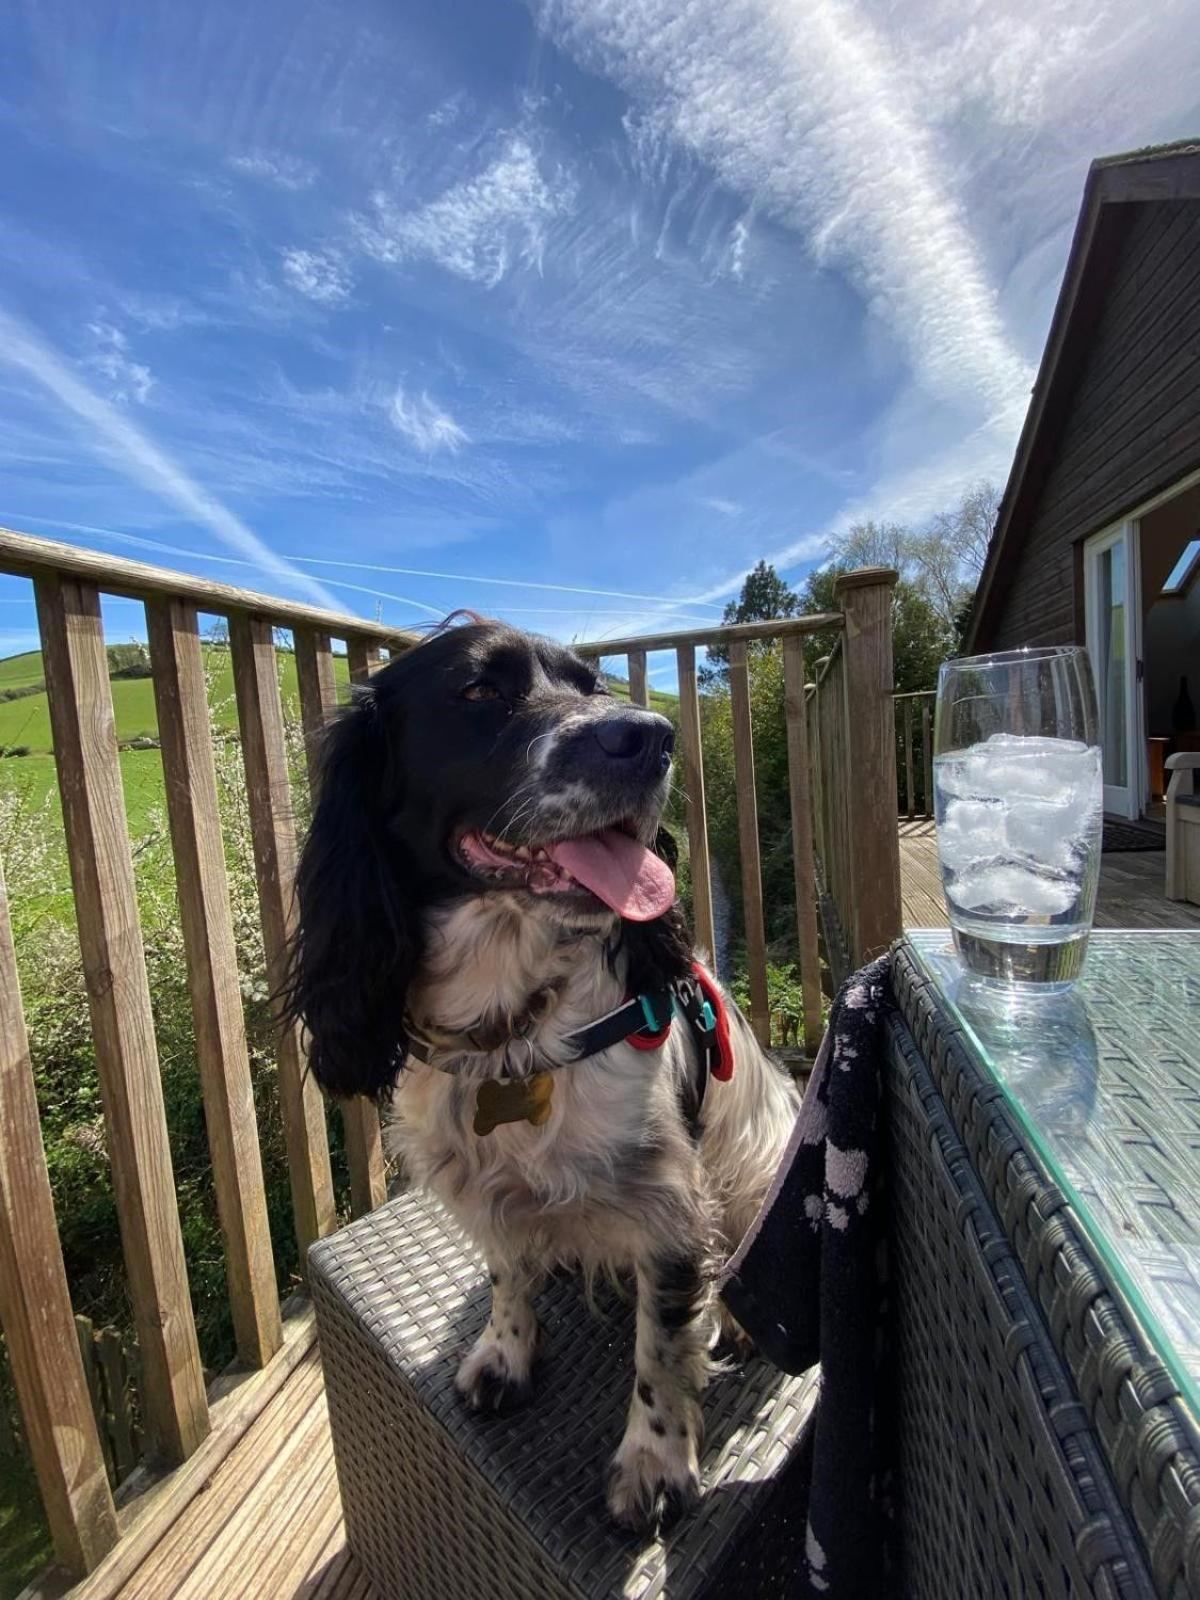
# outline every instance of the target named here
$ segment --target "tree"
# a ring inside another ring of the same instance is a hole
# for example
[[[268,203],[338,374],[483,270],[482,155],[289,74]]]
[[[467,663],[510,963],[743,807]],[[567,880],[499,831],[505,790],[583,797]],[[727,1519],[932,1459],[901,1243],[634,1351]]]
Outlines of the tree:
[[[853,525],[834,542],[836,566],[841,570],[868,565],[891,566],[931,604],[945,628],[958,638],[960,622],[980,577],[1001,499],[994,485],[982,481],[968,490],[953,509],[936,514],[923,528],[914,530],[895,524],[869,521]]]
[[[938,668],[955,647],[954,626],[946,621],[917,582],[901,576],[893,592],[893,685],[901,693],[936,687]],[[849,569],[840,563],[809,573],[801,592],[802,612],[827,612],[837,610],[836,586],[839,575]],[[809,682],[816,679],[819,661],[831,653],[841,633],[837,630],[807,636],[805,644],[805,669]]]
[[[957,551],[972,588],[976,585],[982,573],[1001,502],[1001,494],[994,484],[982,480],[967,491],[954,511],[940,514],[932,519],[931,527],[937,529],[946,544]]]
[[[726,604],[722,618],[723,625],[774,620],[796,615],[801,605],[800,597],[778,573],[773,565],[761,559],[746,577],[739,598]],[[702,684],[709,686],[726,681],[728,676],[728,649],[724,646],[710,646],[707,652],[707,664],[700,669],[699,677]]]
[[[909,564],[908,546],[912,536],[906,528],[896,524],[869,521],[853,525],[834,542],[837,566],[842,570],[873,566],[891,567],[903,572]]]

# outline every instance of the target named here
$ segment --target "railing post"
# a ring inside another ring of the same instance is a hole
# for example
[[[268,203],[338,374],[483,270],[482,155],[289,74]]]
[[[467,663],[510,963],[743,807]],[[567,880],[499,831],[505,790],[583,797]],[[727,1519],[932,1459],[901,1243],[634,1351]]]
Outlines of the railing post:
[[[44,1151],[3,876],[0,867],[0,1312],[29,1447],[57,1559],[76,1576],[96,1566],[118,1539],[117,1520],[77,1342]]]
[[[813,868],[813,809],[808,781],[808,712],[805,705],[805,642],[794,635],[784,639],[784,714],[787,724],[787,778],[792,806],[792,873],[795,879],[795,920],[800,948],[800,979],[805,1017],[805,1049],[813,1057],[821,1044],[821,957],[816,930],[816,875]]]
[[[264,1366],[282,1345],[282,1332],[224,854],[203,660],[196,608],[185,601],[165,597],[148,602],[146,611],[167,803],[199,1067],[218,1212],[225,1241],[230,1303],[239,1357],[252,1366]]]
[[[814,1058],[821,1041],[820,966],[817,920],[805,681],[802,637],[790,636],[783,641],[785,705],[795,889],[800,960],[805,1048]]]
[[[648,692],[646,651],[642,649],[631,649],[627,654],[630,702],[647,709],[649,704]]]
[[[374,1103],[362,1096],[354,1096],[340,1103],[350,1173],[352,1214],[357,1217],[373,1210],[386,1201],[386,1177],[379,1110]],[[382,663],[378,646],[351,638],[347,643],[350,678],[354,683],[365,684]]]
[[[849,831],[848,872],[851,916],[846,930],[856,963],[882,953],[902,931],[898,829],[896,813],[897,778],[893,699],[892,594],[899,575],[891,568],[865,568],[840,575],[834,589],[844,614],[844,722],[847,756],[845,775]]]
[[[273,628],[265,618],[235,612],[230,615],[230,641],[269,989],[279,1010],[296,916],[294,888],[296,847]],[[303,1266],[309,1244],[335,1230],[336,1217],[323,1097],[308,1071],[300,1029],[293,1023],[281,1023],[277,1049],[280,1099],[297,1240]]]
[[[932,770],[932,734],[931,727],[932,697],[926,693],[922,700],[921,715],[922,737],[922,758],[924,793],[924,814],[927,819],[932,819],[935,812]]]
[[[144,1412],[154,1447],[173,1463],[186,1459],[209,1432],[209,1418],[186,1270],[128,832],[98,591],[91,583],[49,572],[35,580],[51,724],[93,1038],[109,1143],[114,1188],[142,1366]]]
[[[761,1046],[770,1047],[770,1017],[759,840],[747,644],[736,638],[729,646],[729,662],[735,781],[742,875],[742,900],[749,973],[751,1026]]]
[[[701,728],[694,645],[682,645],[677,651],[681,736],[682,783],[684,787],[692,889],[694,936],[697,945],[708,957],[715,969],[716,961],[714,915],[712,899]]]
[[[903,731],[906,788],[905,795],[908,819],[913,820],[916,814],[914,776],[912,699],[906,696],[904,700]]]

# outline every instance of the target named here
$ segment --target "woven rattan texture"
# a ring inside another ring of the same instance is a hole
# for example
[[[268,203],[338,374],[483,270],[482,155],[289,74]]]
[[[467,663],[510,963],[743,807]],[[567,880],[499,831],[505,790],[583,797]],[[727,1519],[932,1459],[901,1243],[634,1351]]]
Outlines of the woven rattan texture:
[[[433,1200],[411,1192],[312,1247],[309,1264],[348,1541],[383,1600],[529,1600],[533,1598],[670,1595],[672,1600],[729,1590],[756,1597],[785,1592],[805,1526],[804,1498],[798,1484],[806,1424],[816,1398],[816,1374],[788,1379],[759,1362],[714,1381],[705,1399],[704,1499],[665,1543],[632,1541],[612,1528],[602,1502],[605,1468],[622,1432],[632,1381],[633,1311],[613,1294],[603,1295],[598,1315],[587,1311],[576,1279],[564,1274],[550,1281],[537,1300],[542,1336],[537,1393],[529,1408],[510,1417],[477,1418],[469,1414],[452,1386],[456,1363],[487,1320],[488,1288],[484,1269]]]
[[[891,1228],[899,1411],[902,1593],[913,1600],[982,1600],[1000,1596],[1147,1597],[1154,1595],[1136,1535],[1128,1526],[1086,1418],[1028,1292],[1019,1264],[1005,1240],[927,1069],[903,1024],[892,1025],[888,1082],[891,1149]]]
[[[1133,1315],[1091,1254],[1069,1204],[1027,1148],[1009,1112],[1002,1090],[981,1066],[903,942],[894,951],[893,982],[898,1005],[1008,1241],[1021,1264],[1025,1279],[1090,1421],[1122,1503],[1141,1535],[1157,1592],[1174,1600],[1200,1595],[1200,1431],[1169,1372],[1147,1344]]]

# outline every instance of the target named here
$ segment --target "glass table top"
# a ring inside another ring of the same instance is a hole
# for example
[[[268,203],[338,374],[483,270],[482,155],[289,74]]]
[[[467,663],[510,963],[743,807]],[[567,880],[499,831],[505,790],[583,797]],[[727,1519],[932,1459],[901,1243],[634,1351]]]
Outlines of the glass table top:
[[[910,930],[907,941],[983,1067],[999,1085],[1032,1147],[1073,1205],[1091,1245],[1190,1403],[1200,1413],[1200,931],[1094,931],[1083,977],[1067,994],[1016,1000],[1013,991],[982,981],[962,968],[947,930]]]

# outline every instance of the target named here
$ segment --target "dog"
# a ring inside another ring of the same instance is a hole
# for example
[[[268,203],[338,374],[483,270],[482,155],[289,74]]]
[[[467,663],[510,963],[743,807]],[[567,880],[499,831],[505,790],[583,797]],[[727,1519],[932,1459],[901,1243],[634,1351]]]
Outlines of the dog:
[[[483,1251],[491,1279],[491,1316],[457,1371],[457,1386],[469,1407],[492,1412],[528,1399],[538,1337],[533,1295],[542,1276],[564,1265],[637,1280],[635,1371],[625,1433],[610,1467],[606,1501],[615,1520],[642,1533],[674,1518],[698,1496],[701,1404],[718,1327],[714,1274],[759,1210],[799,1110],[797,1090],[696,959],[674,886],[672,843],[660,823],[671,779],[674,733],[668,718],[614,698],[594,667],[559,644],[489,620],[444,626],[376,673],[325,731],[319,794],[297,872],[298,921],[286,1003],[306,1031],[311,1072],[332,1096],[365,1095],[387,1105],[390,1146]],[[696,1082],[715,1005],[726,1039],[728,1081]],[[672,998],[690,992],[696,1029],[671,1018]],[[596,1030],[622,1037],[585,1051]]]

